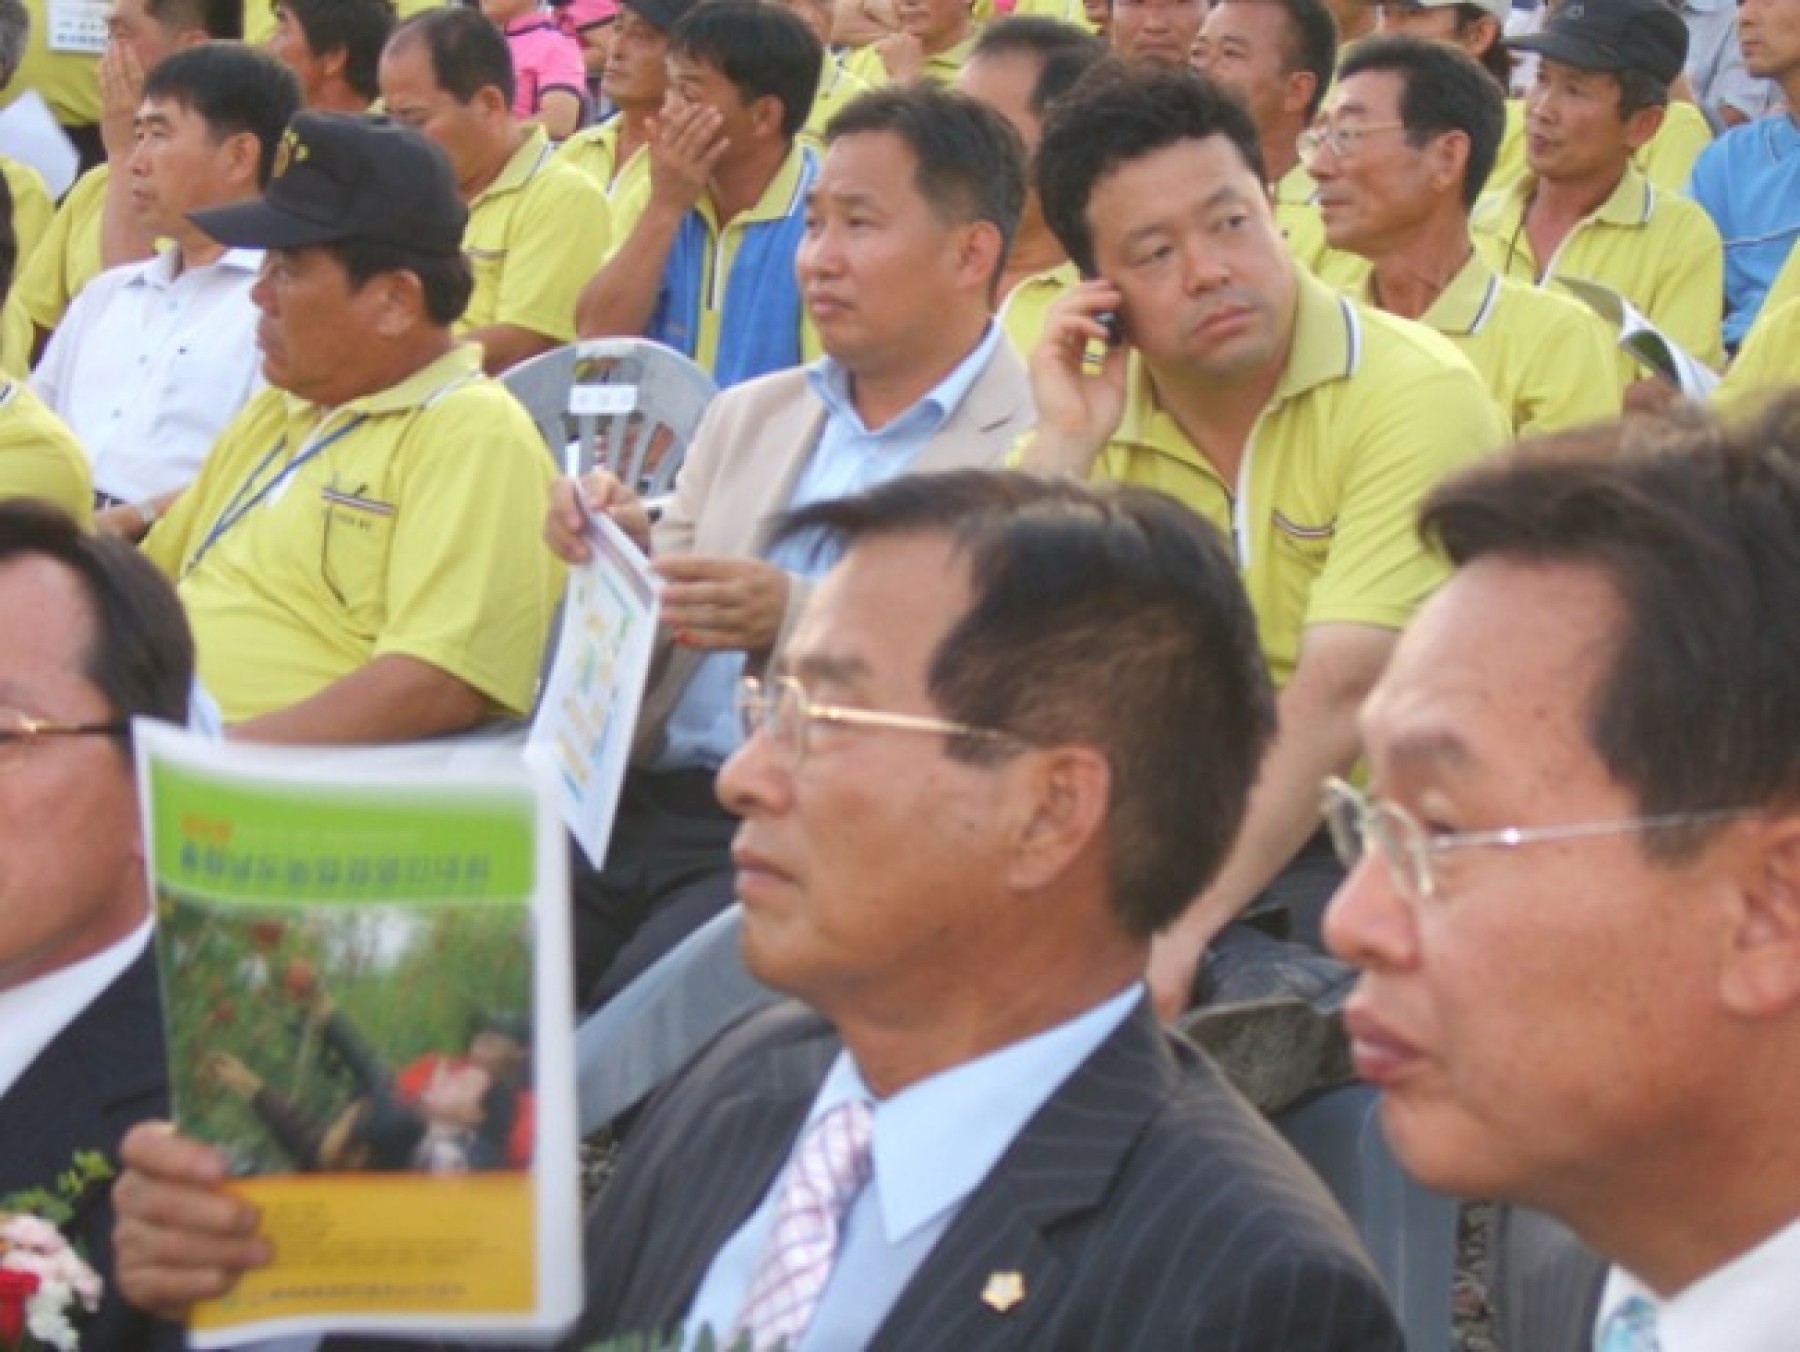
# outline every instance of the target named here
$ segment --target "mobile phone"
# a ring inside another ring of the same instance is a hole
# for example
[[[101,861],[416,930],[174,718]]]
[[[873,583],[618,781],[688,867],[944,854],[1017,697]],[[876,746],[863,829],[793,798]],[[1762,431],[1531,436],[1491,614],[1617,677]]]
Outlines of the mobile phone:
[[[1096,322],[1100,324],[1106,333],[1106,345],[1110,348],[1122,345],[1126,337],[1122,315],[1116,310],[1108,309],[1096,313],[1092,316]],[[1097,280],[1097,274],[1090,272],[1083,272],[1083,280]]]

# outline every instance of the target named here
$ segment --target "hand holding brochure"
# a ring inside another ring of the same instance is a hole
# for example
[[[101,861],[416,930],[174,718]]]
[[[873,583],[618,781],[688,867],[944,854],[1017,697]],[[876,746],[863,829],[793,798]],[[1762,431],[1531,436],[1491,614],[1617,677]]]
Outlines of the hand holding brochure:
[[[1617,292],[1594,282],[1565,277],[1558,279],[1559,284],[1588,305],[1618,333],[1619,346],[1655,374],[1667,379],[1689,400],[1704,400],[1718,384],[1720,377],[1650,322],[1646,316]]]
[[[603,867],[653,653],[661,582],[640,550],[607,516],[588,517],[589,562],[570,569],[556,656],[533,722],[524,757],[558,784],[563,820],[595,869]]]
[[[565,853],[551,797],[503,746],[484,756],[443,748],[297,750],[210,743],[141,719],[135,728],[175,1116],[181,1131],[220,1146],[231,1162],[234,1190],[258,1205],[276,1261],[193,1314],[191,1347],[233,1347],[253,1338],[331,1331],[549,1336],[580,1309],[579,1186],[575,1146]]]

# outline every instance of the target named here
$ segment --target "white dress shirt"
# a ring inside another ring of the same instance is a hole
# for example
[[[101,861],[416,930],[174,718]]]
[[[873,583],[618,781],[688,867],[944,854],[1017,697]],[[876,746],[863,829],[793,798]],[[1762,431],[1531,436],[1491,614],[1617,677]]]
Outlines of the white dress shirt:
[[[260,384],[260,357],[255,338],[258,313],[249,296],[263,256],[259,250],[228,250],[210,265],[178,271],[179,254],[172,244],[155,258],[104,272],[79,293],[53,336],[30,383],[71,428],[89,455],[96,492],[134,503],[190,483],[218,434]]]
[[[0,1097],[7,1093],[40,1054],[141,955],[151,936],[151,921],[147,920],[123,940],[86,959],[13,988],[0,991]]]
[[[1614,1266],[1608,1274],[1596,1323],[1595,1340],[1613,1312],[1635,1294],[1655,1306],[1659,1352],[1791,1352],[1800,1345],[1800,1217],[1761,1243],[1668,1298],[1659,1297],[1621,1268]]]

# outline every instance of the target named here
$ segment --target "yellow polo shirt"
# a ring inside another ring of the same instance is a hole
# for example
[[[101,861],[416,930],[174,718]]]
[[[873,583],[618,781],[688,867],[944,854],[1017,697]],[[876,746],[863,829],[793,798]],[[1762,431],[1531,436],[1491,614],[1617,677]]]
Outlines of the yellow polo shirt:
[[[1536,258],[1524,226],[1524,214],[1536,181],[1531,175],[1503,192],[1483,195],[1470,220],[1476,244],[1489,264],[1507,276],[1541,284],[1568,276],[1605,285],[1629,300],[1657,326],[1704,363],[1717,368],[1722,364],[1723,250],[1718,231],[1702,208],[1688,200],[1660,192],[1629,166],[1609,198],[1574,227],[1547,261]]]
[[[481,376],[478,347],[461,343],[400,383],[328,411],[272,387],[256,395],[223,432],[195,482],[145,540],[145,551],[177,584],[196,636],[201,677],[231,723],[295,705],[385,654],[405,654],[444,670],[480,690],[500,711],[527,713],[561,582],[560,568],[541,543],[538,530],[554,468],[528,415],[498,383]]]
[[[587,176],[556,161],[552,145],[541,126],[534,126],[496,179],[471,204],[462,244],[476,277],[474,291],[457,332],[497,324],[516,325],[563,343],[575,339],[575,304],[580,291],[606,257],[611,234],[606,196]]]
[[[1370,264],[1362,256],[1329,247],[1316,197],[1316,184],[1299,161],[1273,186],[1272,203],[1277,226],[1293,258],[1326,283],[1339,290],[1355,293],[1362,287],[1370,271]]]
[[[54,213],[54,207],[43,179],[36,169],[20,161],[0,155],[0,175],[4,176],[13,201],[13,225],[18,247],[16,268],[24,266],[48,229]]]
[[[1685,194],[1694,162],[1714,138],[1712,130],[1703,113],[1693,104],[1682,101],[1671,101],[1666,107],[1663,121],[1656,134],[1633,157],[1634,166],[1662,193],[1678,196]]]
[[[596,126],[582,129],[571,135],[555,149],[555,162],[582,171],[613,201],[640,182],[648,186],[648,163],[647,146],[640,145],[623,167],[617,161],[622,119],[615,115]],[[618,228],[615,215],[611,241],[616,245],[625,232]]]
[[[1519,437],[1615,418],[1622,412],[1613,342],[1607,326],[1589,309],[1575,299],[1499,276],[1475,253],[1418,320],[1453,342],[1480,374]],[[1361,294],[1374,303],[1372,279]]]
[[[1278,686],[1285,685],[1295,669],[1302,632],[1311,625],[1343,621],[1399,630],[1446,575],[1446,564],[1419,541],[1415,525],[1420,501],[1442,478],[1499,446],[1506,439],[1504,421],[1477,374],[1449,344],[1425,327],[1370,310],[1298,271],[1298,308],[1288,361],[1270,403],[1251,430],[1236,483],[1228,484],[1157,404],[1148,372],[1133,353],[1122,424],[1096,464],[1095,477],[1143,484],[1175,497],[1215,525],[1232,541],[1257,620],[1262,649]]]
[[[758,201],[748,210],[737,215],[721,229],[710,195],[704,193],[694,209],[700,214],[715,247],[707,251],[700,286],[700,303],[693,359],[710,373],[716,362],[729,274],[747,227],[756,222],[778,220],[801,208],[802,175],[808,147],[797,138]],[[802,305],[800,341],[803,359],[811,361],[822,353],[816,332]],[[738,322],[755,322],[755,316],[739,317]]]
[[[102,270],[100,236],[109,172],[107,164],[99,164],[78,179],[55,212],[29,260],[23,266],[8,297],[4,322],[0,322],[0,366],[13,373],[29,369],[33,327],[54,331],[75,295]]]
[[[822,66],[820,79],[810,111],[801,135],[818,150],[823,150],[826,130],[830,121],[843,107],[870,88],[863,80],[849,72],[837,56],[827,51]]]
[[[1727,417],[1735,418],[1757,412],[1768,399],[1780,390],[1800,388],[1800,296],[1771,308],[1767,301],[1741,346],[1737,356],[1710,398],[1711,405]]]
[[[1080,281],[1079,271],[1071,260],[1054,267],[1025,277],[1004,298],[996,315],[1006,336],[1021,359],[1028,359],[1041,336],[1048,309],[1056,299]]]
[[[922,78],[943,85],[952,84],[971,53],[979,36],[978,28],[969,37],[940,53],[925,57]],[[845,70],[867,88],[878,88],[894,83],[876,45],[871,43],[852,52],[844,63]]]
[[[99,122],[101,106],[97,73],[101,53],[55,52],[49,48],[49,0],[24,0],[29,16],[29,27],[20,64],[8,86],[6,98],[0,103],[8,103],[28,89],[38,90],[56,121],[65,126],[82,126]]]
[[[40,398],[19,380],[0,380],[0,499],[27,497],[45,500],[63,509],[85,528],[91,524],[93,492],[88,458],[72,433]]]
[[[1498,192],[1519,182],[1528,172],[1525,151],[1524,121],[1525,117],[1523,99],[1507,98],[1504,104],[1505,117],[1503,134],[1493,168],[1483,189],[1485,193]]]

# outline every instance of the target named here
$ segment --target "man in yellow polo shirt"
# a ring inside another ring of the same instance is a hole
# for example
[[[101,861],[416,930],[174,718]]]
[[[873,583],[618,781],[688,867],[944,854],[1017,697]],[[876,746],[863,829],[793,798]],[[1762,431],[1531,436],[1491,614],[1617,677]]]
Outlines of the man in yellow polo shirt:
[[[1654,135],[1664,117],[1669,85],[1681,72],[1688,42],[1687,27],[1666,0],[1591,0],[1558,8],[1540,33],[1508,40],[1511,47],[1540,54],[1539,70],[1527,97],[1526,178],[1479,201],[1472,218],[1476,241],[1488,263],[1503,274],[1544,285],[1564,277],[1598,283],[1620,294],[1699,360],[1716,368],[1722,363],[1723,252],[1718,232],[1698,205],[1655,189],[1631,163],[1632,155]],[[1634,377],[1628,359],[1620,357],[1622,378]]]
[[[475,291],[457,328],[460,335],[482,344],[485,369],[492,375],[575,337],[575,297],[608,252],[610,224],[605,194],[585,175],[558,162],[543,127],[521,125],[512,114],[513,68],[510,51],[500,31],[475,9],[439,8],[418,15],[397,27],[379,63],[379,82],[386,110],[395,121],[416,129],[438,144],[448,156],[470,216],[462,245],[474,271]]]
[[[696,0],[623,0],[614,27],[614,36],[601,78],[601,92],[616,112],[596,126],[575,132],[557,150],[558,160],[587,174],[607,195],[614,208],[613,245],[621,242],[626,227],[617,206],[632,199],[639,189],[647,191],[649,122],[660,112],[666,93],[669,31],[693,5]]]
[[[972,50],[979,30],[972,13],[970,0],[921,0],[898,7],[899,29],[855,51],[846,61],[845,70],[868,87],[914,83],[923,78],[939,84],[951,83]]]
[[[1028,165],[1037,152],[1046,108],[1104,55],[1104,44],[1084,31],[1050,18],[1024,16],[1004,19],[986,27],[958,77],[957,88],[1002,116],[1020,137]],[[1025,201],[998,286],[999,322],[1020,358],[1027,357],[1039,339],[1050,304],[1079,279],[1077,271],[1045,220],[1035,193],[1028,184]]]
[[[582,289],[576,318],[582,337],[646,336],[682,352],[710,371],[722,387],[799,364],[817,350],[807,337],[792,263],[804,233],[806,194],[817,172],[816,156],[799,138],[819,77],[822,48],[812,31],[791,12],[754,0],[710,0],[692,10],[672,31],[669,53],[670,94],[652,132],[648,189],[636,213],[618,203],[620,240],[611,258]]]
[[[74,436],[55,414],[21,381],[0,376],[0,498],[30,497],[52,502],[85,527],[91,523],[93,500],[92,479],[86,455]]]
[[[1503,95],[1475,60],[1452,45],[1418,37],[1378,35],[1358,43],[1340,68],[1325,118],[1306,134],[1307,162],[1318,184],[1326,234],[1332,246],[1366,257],[1374,268],[1356,294],[1382,310],[1424,323],[1452,341],[1475,366],[1520,437],[1619,416],[1621,403],[1610,331],[1586,306],[1569,297],[1500,276],[1474,252],[1467,215],[1502,141]]]
[[[236,38],[239,32],[240,6],[220,0],[113,0],[107,21],[107,48],[99,69],[104,100],[100,127],[108,160],[81,177],[69,191],[18,278],[0,320],[0,368],[24,375],[75,295],[102,269],[150,257],[153,241],[141,233],[127,201],[130,180],[123,167],[134,146],[134,119],[141,103],[143,77],[166,57],[183,47],[214,38]]]
[[[1286,251],[1269,207],[1255,126],[1237,97],[1193,72],[1106,61],[1051,110],[1039,154],[1038,187],[1048,221],[1091,280],[1071,290],[1055,307],[1031,362],[1039,428],[1021,457],[1024,467],[1140,482],[1171,494],[1211,521],[1233,541],[1280,698],[1281,729],[1227,866],[1158,943],[1149,976],[1161,1010],[1171,1017],[1191,1001],[1198,957],[1219,929],[1259,897],[1285,908],[1300,938],[1311,938],[1333,880],[1320,834],[1319,782],[1348,771],[1359,755],[1354,713],[1409,618],[1445,572],[1413,531],[1416,505],[1441,477],[1499,444],[1504,423],[1474,369],[1437,333],[1360,306],[1298,268]],[[1115,315],[1126,345],[1105,345],[1104,313]]]
[[[1243,98],[1256,125],[1278,225],[1294,258],[1333,286],[1347,290],[1360,285],[1368,271],[1364,260],[1328,247],[1317,201],[1316,186],[1298,155],[1298,138],[1317,115],[1333,78],[1338,52],[1332,17],[1322,0],[1220,0],[1208,12],[1194,50],[1194,67]]]
[[[197,638],[201,676],[235,735],[254,740],[313,743],[401,741],[457,733],[496,715],[527,713],[561,576],[535,536],[552,466],[524,409],[481,372],[479,351],[452,333],[473,284],[461,244],[466,214],[447,160],[429,141],[407,129],[340,114],[301,112],[289,127],[263,199],[196,213],[195,223],[223,244],[269,251],[254,296],[263,316],[257,333],[269,389],[251,401],[222,435],[196,481],[144,541],[147,554],[176,582]]]

